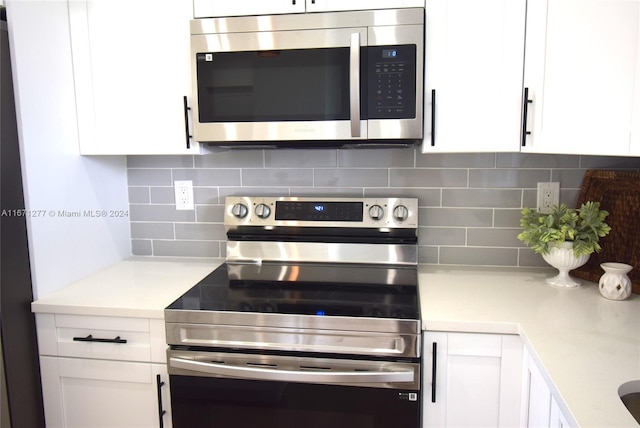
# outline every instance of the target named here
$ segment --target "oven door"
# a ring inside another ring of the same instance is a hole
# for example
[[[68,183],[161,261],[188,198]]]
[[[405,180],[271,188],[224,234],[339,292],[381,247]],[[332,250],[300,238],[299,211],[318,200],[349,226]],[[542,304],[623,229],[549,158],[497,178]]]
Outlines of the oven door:
[[[326,428],[419,428],[421,401],[419,385],[420,377],[419,362],[374,361],[212,352],[168,350],[173,425],[175,428],[190,427],[276,428],[287,427]]]

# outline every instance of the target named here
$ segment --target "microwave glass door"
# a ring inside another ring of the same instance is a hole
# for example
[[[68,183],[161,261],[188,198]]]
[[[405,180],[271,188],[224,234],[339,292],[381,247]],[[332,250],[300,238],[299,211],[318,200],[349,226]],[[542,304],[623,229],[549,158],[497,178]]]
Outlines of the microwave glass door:
[[[272,50],[202,53],[197,54],[197,73],[199,108],[199,121],[204,123],[227,122],[321,121],[334,120],[349,120],[349,47],[334,48]]]
[[[341,28],[329,30],[312,30],[209,34],[191,35],[194,93],[197,97],[194,107],[195,121],[194,132],[197,141],[248,141],[293,140],[366,139],[366,121],[361,120],[361,87],[366,84],[360,74],[362,46],[367,46],[367,28]]]

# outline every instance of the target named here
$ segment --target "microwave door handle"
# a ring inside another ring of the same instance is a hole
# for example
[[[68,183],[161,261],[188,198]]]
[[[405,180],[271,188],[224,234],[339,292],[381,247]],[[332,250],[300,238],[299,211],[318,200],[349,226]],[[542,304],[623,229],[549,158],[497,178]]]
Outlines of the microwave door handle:
[[[353,137],[361,137],[360,124],[360,34],[358,33],[351,34],[350,55],[350,113],[351,135]]]
[[[169,358],[169,367],[220,376],[240,377],[245,379],[293,382],[338,383],[379,383],[414,382],[414,372],[410,370],[388,371],[355,371],[341,372],[337,371],[321,372],[286,370],[258,367],[238,366],[208,362],[204,362],[173,357]]]

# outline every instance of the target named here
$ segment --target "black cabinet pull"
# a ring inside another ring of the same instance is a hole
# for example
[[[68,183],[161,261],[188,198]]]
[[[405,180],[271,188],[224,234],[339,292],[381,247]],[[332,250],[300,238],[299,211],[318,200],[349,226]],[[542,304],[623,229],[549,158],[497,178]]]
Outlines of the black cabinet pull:
[[[163,417],[166,413],[166,412],[163,408],[162,396],[161,389],[165,384],[166,383],[161,380],[161,375],[157,373],[156,377],[157,389],[158,406],[159,426],[161,428],[163,428],[164,424],[163,423]]]
[[[528,106],[529,104],[533,102],[529,97],[529,88],[525,87],[524,90],[523,104],[522,113],[522,126],[521,145],[522,147],[526,146],[526,136],[531,134],[531,132],[527,130]]]
[[[190,140],[192,137],[189,132],[189,110],[191,110],[188,104],[187,100],[187,96],[183,96],[183,100],[184,116],[185,128],[186,148],[189,149],[190,147]]]
[[[435,146],[436,121],[436,90],[432,88],[431,95],[432,108],[431,111],[431,123],[432,127],[431,132],[431,147]]]
[[[118,336],[112,339],[102,338],[94,338],[90,333],[88,336],[84,337],[73,337],[73,341],[86,342],[112,343],[123,344],[127,343],[127,339],[122,339]]]
[[[431,397],[431,402],[434,403],[436,402],[436,384],[437,362],[437,342],[432,342],[432,374]]]

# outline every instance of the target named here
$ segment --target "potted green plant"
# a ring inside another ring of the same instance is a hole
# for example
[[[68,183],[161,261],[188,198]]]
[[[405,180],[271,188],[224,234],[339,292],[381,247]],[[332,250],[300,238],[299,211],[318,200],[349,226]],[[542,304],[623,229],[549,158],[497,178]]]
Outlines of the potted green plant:
[[[600,251],[599,239],[607,235],[611,229],[604,219],[610,214],[606,210],[601,210],[599,202],[588,201],[576,209],[569,208],[564,204],[554,206],[551,213],[547,214],[541,213],[529,208],[524,208],[521,213],[520,225],[524,230],[516,237],[541,256],[550,264],[559,270],[559,275],[547,281],[553,284],[568,287],[574,287],[580,284],[569,277],[568,271],[583,265],[592,253]]]

